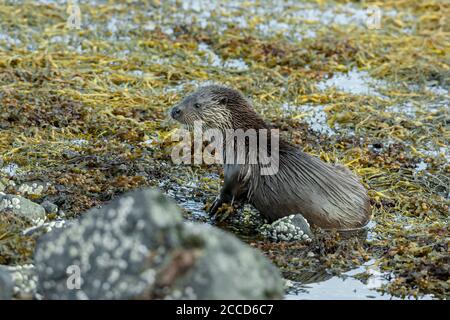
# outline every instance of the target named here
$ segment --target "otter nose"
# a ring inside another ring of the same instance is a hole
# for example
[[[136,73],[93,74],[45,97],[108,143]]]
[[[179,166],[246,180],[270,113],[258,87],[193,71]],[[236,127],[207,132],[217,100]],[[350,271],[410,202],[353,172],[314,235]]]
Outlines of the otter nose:
[[[180,116],[181,112],[182,111],[178,108],[180,107],[175,106],[171,111],[171,114],[172,118],[176,119],[177,118]]]

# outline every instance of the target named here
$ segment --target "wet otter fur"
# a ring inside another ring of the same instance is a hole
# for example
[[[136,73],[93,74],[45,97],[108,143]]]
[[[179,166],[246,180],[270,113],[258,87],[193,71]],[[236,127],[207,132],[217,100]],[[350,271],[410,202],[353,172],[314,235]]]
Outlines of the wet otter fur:
[[[301,214],[312,224],[325,229],[333,229],[344,230],[361,228],[367,224],[371,217],[369,200],[367,192],[356,176],[344,166],[326,163],[315,157],[303,152],[293,145],[280,138],[279,143],[279,168],[277,173],[273,175],[261,175],[259,164],[224,164],[224,184],[219,195],[209,211],[214,214],[222,204],[234,200],[247,201],[259,210],[261,214],[271,221],[293,214]],[[224,86],[214,85],[208,85],[200,88],[185,98],[171,110],[171,114],[174,119],[192,128],[194,121],[201,120],[205,128],[217,128],[223,132],[227,129],[271,129],[255,111],[250,102],[246,100],[240,92]]]

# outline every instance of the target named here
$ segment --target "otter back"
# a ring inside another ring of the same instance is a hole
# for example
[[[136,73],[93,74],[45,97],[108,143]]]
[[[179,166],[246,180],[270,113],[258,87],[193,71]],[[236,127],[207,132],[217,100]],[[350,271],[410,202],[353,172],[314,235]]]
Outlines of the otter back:
[[[364,227],[370,219],[370,208],[369,199],[365,189],[354,174],[346,168],[325,163],[319,159],[309,155],[291,146],[285,146],[280,149],[278,174],[272,175],[260,175],[260,169],[258,165],[243,165],[237,183],[246,185],[248,191],[247,195],[248,201],[252,204],[265,216],[271,221],[288,215],[301,213],[310,223],[325,229],[348,229]]]

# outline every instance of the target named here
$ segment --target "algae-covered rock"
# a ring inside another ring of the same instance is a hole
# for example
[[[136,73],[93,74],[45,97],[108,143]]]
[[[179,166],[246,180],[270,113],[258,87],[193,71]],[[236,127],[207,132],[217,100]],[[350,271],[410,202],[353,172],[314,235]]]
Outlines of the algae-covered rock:
[[[46,217],[46,213],[44,208],[38,204],[31,201],[23,197],[16,195],[4,194],[0,194],[0,212],[9,211],[16,215],[23,217],[35,223],[42,221],[44,221]]]
[[[64,229],[56,230],[44,236],[39,240],[35,255],[35,260],[39,278],[38,291],[47,299],[130,299],[175,298],[219,299],[231,298],[250,299],[281,298],[283,291],[283,285],[278,271],[261,253],[241,242],[233,236],[210,226],[204,226],[183,222],[178,208],[157,190],[143,190],[126,194],[103,208],[90,210],[84,214],[81,219]]]

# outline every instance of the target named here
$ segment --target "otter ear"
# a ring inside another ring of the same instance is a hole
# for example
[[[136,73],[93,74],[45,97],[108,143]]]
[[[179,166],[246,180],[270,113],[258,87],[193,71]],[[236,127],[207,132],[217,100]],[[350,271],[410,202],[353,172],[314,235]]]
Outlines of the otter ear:
[[[223,105],[227,105],[228,103],[228,98],[226,97],[221,97],[219,101],[219,103]]]

